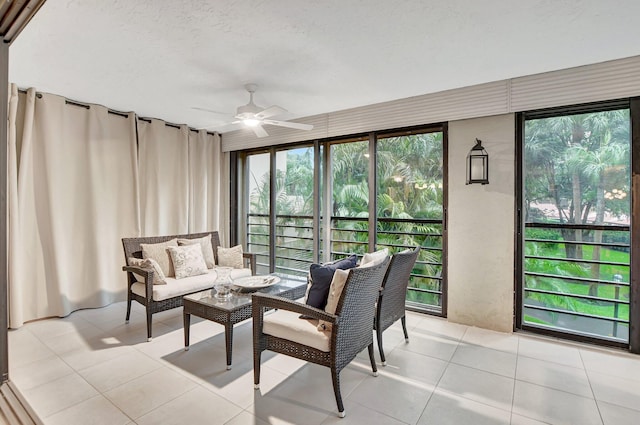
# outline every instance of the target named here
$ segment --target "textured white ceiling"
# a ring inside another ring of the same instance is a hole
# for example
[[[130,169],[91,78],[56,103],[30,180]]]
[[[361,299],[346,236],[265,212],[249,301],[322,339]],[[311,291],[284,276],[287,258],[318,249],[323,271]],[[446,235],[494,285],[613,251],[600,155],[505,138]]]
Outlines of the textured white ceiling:
[[[109,107],[197,127],[220,125],[230,120],[236,107],[249,101],[243,85],[252,81],[260,86],[255,99],[259,106],[279,105],[289,110],[281,119],[308,116],[449,89],[625,57],[640,55],[640,1],[636,0],[437,0],[214,0],[48,0],[10,48],[10,81],[19,85]],[[191,108],[205,108],[229,114],[212,114]]]

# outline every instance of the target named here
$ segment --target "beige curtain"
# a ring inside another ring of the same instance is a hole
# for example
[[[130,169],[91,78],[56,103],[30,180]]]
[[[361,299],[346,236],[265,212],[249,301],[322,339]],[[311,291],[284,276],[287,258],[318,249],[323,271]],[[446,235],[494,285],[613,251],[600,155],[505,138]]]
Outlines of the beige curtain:
[[[176,128],[158,120],[136,122],[133,112],[124,116],[110,113],[103,107],[91,104],[88,108],[67,103],[64,98],[48,94],[37,95],[33,88],[23,95],[12,84],[9,99],[9,144],[8,148],[9,214],[9,327],[17,328],[27,321],[50,316],[65,316],[77,309],[103,306],[126,298],[126,280],[121,268],[125,261],[122,255],[121,238],[142,235],[157,235],[219,230],[223,241],[228,241],[228,178],[228,154],[222,155],[220,136],[188,130],[186,126]]]
[[[11,320],[11,314],[14,308],[14,303],[23,298],[23,293],[21,286],[17,285],[14,287],[11,283],[16,268],[11,266],[15,260],[14,256],[21,250],[20,243],[20,218],[18,204],[17,186],[18,174],[18,162],[17,125],[18,119],[17,114],[19,97],[18,92],[18,87],[14,84],[10,84],[9,93],[8,139],[8,161],[7,165],[8,181],[8,227],[7,231],[8,241],[8,297],[7,304],[9,312],[9,327],[15,327],[20,326],[24,321],[22,315],[14,315],[14,320]]]
[[[190,181],[189,202],[189,233],[219,230],[221,211],[220,193],[221,179],[221,143],[219,134],[212,134],[202,131],[189,131],[189,177]]]
[[[154,119],[149,122],[139,119],[138,124],[139,164],[141,225],[143,235],[153,236],[158,235],[184,234],[189,232],[189,129],[184,125],[177,128],[166,125],[163,121]]]
[[[121,268],[123,264],[121,237],[140,234],[138,203],[138,172],[134,114],[124,117],[109,113],[105,107],[92,105],[88,108],[67,104],[64,98],[47,94],[38,97],[31,88],[26,97],[22,143],[17,153],[15,136],[9,140],[10,204],[10,256],[9,260],[10,328],[20,327],[25,321],[50,316],[65,316],[77,308],[99,307],[124,298],[126,283]],[[15,127],[15,114],[9,117]]]
[[[224,152],[220,159],[218,166],[221,171],[221,181],[220,196],[219,200],[220,206],[220,224],[219,229],[222,246],[229,246],[230,236],[230,231],[229,220],[231,212],[230,197],[230,184],[229,180],[230,172],[230,152]]]

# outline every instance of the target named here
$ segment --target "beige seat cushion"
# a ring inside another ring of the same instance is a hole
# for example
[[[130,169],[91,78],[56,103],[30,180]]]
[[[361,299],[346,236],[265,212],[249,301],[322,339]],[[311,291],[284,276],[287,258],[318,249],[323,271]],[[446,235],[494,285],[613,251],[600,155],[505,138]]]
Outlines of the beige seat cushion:
[[[300,314],[294,312],[283,310],[278,310],[270,314],[264,315],[263,329],[263,333],[312,347],[324,352],[330,352],[330,342],[331,332],[325,331],[318,331],[317,326],[318,320],[306,319],[299,318]]]
[[[217,277],[216,268],[208,270],[206,274],[179,279],[172,277],[165,278],[166,285],[154,285],[152,297],[154,301],[160,301],[198,291],[212,288]],[[242,269],[234,269],[231,273],[232,280],[242,277],[251,276],[251,269],[246,268]],[[137,282],[132,285],[132,292],[143,297],[145,296],[145,287],[143,282]]]

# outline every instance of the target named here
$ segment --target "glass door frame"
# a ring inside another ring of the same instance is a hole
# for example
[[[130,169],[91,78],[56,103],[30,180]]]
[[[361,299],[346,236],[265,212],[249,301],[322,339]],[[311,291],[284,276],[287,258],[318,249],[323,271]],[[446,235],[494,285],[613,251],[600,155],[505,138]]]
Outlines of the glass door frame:
[[[623,99],[522,112],[516,114],[515,138],[516,142],[516,157],[515,208],[516,214],[514,222],[515,228],[514,301],[514,331],[523,330],[577,341],[624,348],[633,353],[640,353],[640,268],[634,265],[635,261],[640,255],[640,219],[634,220],[640,213],[640,96],[639,98]],[[533,118],[542,118],[612,110],[628,108],[630,112],[631,163],[630,242],[630,288],[629,311],[629,344],[556,330],[544,329],[523,323],[524,295],[524,233],[525,225],[523,217],[524,201],[524,136],[525,120]]]
[[[330,240],[330,229],[332,205],[331,171],[331,146],[358,140],[368,140],[369,168],[369,228],[375,229],[377,224],[376,205],[377,192],[376,179],[377,142],[378,138],[394,135],[405,135],[436,132],[442,132],[442,235],[441,298],[441,305],[439,309],[407,305],[407,309],[441,317],[447,317],[448,299],[447,269],[448,265],[448,229],[448,123],[438,123],[362,133],[263,147],[231,152],[230,201],[230,237],[232,245],[241,244],[246,245],[246,235],[240,234],[246,227],[246,183],[244,179],[246,175],[247,157],[258,153],[269,153],[271,158],[271,173],[275,171],[275,157],[277,152],[303,146],[314,146],[314,233],[317,242],[314,246],[314,261],[318,262],[329,261],[331,253]],[[275,187],[271,187],[271,197],[269,214],[271,226],[275,225]],[[372,231],[368,240],[368,251],[372,252],[376,245],[377,231]],[[275,262],[275,250],[270,250],[270,267],[272,272]],[[275,234],[273,226],[271,234]],[[271,179],[272,185],[274,180],[273,175]],[[272,240],[269,245],[273,248]]]

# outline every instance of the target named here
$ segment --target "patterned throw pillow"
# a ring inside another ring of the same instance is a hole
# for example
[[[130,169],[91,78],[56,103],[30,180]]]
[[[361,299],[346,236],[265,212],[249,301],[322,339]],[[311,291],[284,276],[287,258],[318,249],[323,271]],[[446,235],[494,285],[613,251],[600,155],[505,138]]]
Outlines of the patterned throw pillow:
[[[238,245],[233,247],[229,248],[218,247],[218,265],[222,267],[230,267],[238,269],[240,268],[244,268],[243,255],[242,245]]]
[[[171,277],[175,276],[173,265],[170,256],[167,251],[168,246],[178,246],[177,239],[175,238],[165,242],[154,244],[140,244],[143,258],[152,258],[158,263],[166,277]]]
[[[195,244],[200,244],[202,248],[202,252],[208,269],[215,267],[215,261],[214,254],[211,241],[211,235],[204,236],[206,237],[191,239],[178,239],[178,245],[181,246]]]
[[[191,244],[193,245],[177,246],[178,247],[171,246],[167,248],[171,256],[175,272],[176,279],[205,274],[208,272],[207,266],[205,262],[200,244]]]
[[[166,279],[165,275],[159,265],[156,261],[150,258],[144,259],[140,259],[131,257],[127,260],[129,265],[144,268],[149,268],[153,269],[154,273],[152,284],[157,285],[162,285],[166,284],[165,278]]]

